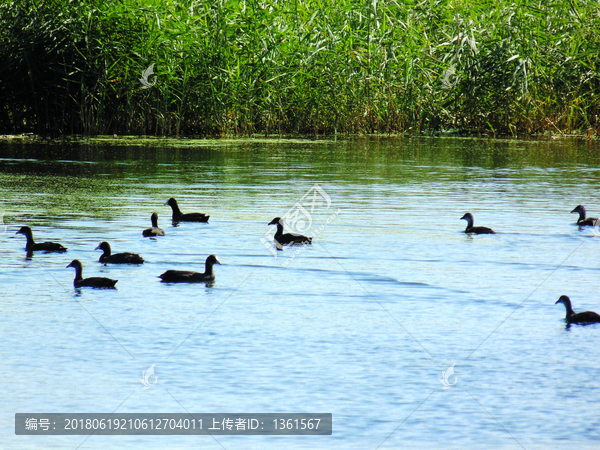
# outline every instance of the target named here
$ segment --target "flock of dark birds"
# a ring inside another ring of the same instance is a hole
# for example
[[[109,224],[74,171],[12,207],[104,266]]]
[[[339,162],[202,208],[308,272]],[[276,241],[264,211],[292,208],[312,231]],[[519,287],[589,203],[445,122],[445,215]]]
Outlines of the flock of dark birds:
[[[556,302],[555,304],[562,303],[566,309],[566,320],[567,324],[581,324],[600,323],[600,315],[594,312],[588,311],[579,313],[575,313],[572,308],[570,298],[563,294]],[[473,215],[470,213],[465,213],[461,219],[467,221],[467,226],[464,233],[473,234],[496,234],[491,228],[483,227],[475,227]],[[586,210],[584,206],[578,204],[570,213],[578,213],[579,217],[576,224],[580,226],[595,226],[598,222],[598,218],[586,217]]]
[[[175,283],[180,282],[199,282],[210,283],[215,280],[215,274],[213,268],[214,264],[221,264],[216,255],[209,255],[206,260],[204,273],[190,271],[168,270],[159,276],[163,282]],[[80,260],[73,260],[67,267],[73,267],[75,271],[74,287],[79,288],[84,287],[107,288],[114,288],[118,280],[102,277],[95,277],[83,278],[83,266]],[[94,249],[104,251],[98,261],[105,264],[143,264],[144,260],[139,254],[126,252],[113,254],[109,242],[102,242]],[[15,234],[23,234],[27,240],[25,248],[29,255],[35,251],[56,252],[66,252],[67,248],[58,243],[49,242],[35,243],[31,227],[24,226]],[[164,204],[172,207],[172,219],[174,223],[183,222],[208,222],[210,216],[202,213],[182,213],[175,199],[171,198]],[[143,230],[142,236],[149,237],[165,236],[165,231],[158,227],[158,215],[154,212],[151,216],[152,227]]]
[[[201,273],[192,271],[168,270],[159,276],[162,282],[173,283],[211,283],[215,281],[214,264],[221,264],[216,255],[209,255],[205,262],[205,271]],[[106,264],[143,264],[144,260],[139,254],[131,253],[122,253],[112,254],[110,244],[102,241],[94,250],[102,250],[103,254],[99,257],[99,262]],[[118,280],[102,277],[83,278],[83,264],[76,258],[67,267],[75,267],[76,275],[74,281],[75,288],[87,287],[104,288],[114,288]],[[284,221],[277,216],[267,225],[276,225],[277,229],[274,238],[277,249],[281,250],[284,245],[303,244],[311,244],[313,238],[294,233],[283,233]],[[575,313],[572,308],[570,298],[563,294],[554,304],[562,303],[566,308],[566,324],[583,324],[600,323],[600,315],[590,311]],[[24,226],[15,234],[23,234],[27,240],[25,248],[29,255],[36,251],[55,252],[64,252],[68,249],[58,243],[49,242],[35,243],[31,227]],[[208,222],[210,216],[202,213],[182,213],[175,199],[171,198],[164,204],[172,207],[172,219],[173,223],[184,222]],[[474,219],[472,213],[467,213],[459,220],[466,220],[467,226],[464,232],[468,234],[496,234],[490,227],[474,226]],[[598,224],[598,218],[586,217],[585,206],[579,205],[570,212],[580,214],[576,224],[580,226],[594,226]],[[158,215],[154,212],[151,216],[152,227],[143,230],[142,235],[146,237],[152,237],[165,236],[165,231],[158,227]]]

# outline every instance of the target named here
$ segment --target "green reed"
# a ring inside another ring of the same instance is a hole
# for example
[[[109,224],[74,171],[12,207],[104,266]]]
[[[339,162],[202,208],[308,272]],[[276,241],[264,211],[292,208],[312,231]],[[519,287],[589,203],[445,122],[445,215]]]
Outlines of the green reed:
[[[85,134],[218,135],[429,132],[530,133],[600,132],[598,113],[600,105],[600,7],[597,1],[552,0],[535,3],[485,0],[476,5],[462,0],[397,1],[309,0],[184,1],[98,0],[83,3],[67,0],[24,0],[0,3],[0,129],[4,132],[34,131],[41,134]],[[156,84],[146,90],[138,79],[149,64],[155,64]]]

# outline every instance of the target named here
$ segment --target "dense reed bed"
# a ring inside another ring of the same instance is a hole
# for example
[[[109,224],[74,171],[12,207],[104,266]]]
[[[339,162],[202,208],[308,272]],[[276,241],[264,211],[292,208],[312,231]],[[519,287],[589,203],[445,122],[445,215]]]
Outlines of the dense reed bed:
[[[462,0],[399,1],[311,0],[117,1],[24,0],[0,4],[0,132],[34,131],[44,135],[73,134],[237,135],[252,134],[395,133],[408,131],[455,131],[481,133],[600,132],[600,7],[598,1],[584,0],[526,1],[484,0],[475,3]],[[152,63],[155,69],[145,90],[139,78]]]

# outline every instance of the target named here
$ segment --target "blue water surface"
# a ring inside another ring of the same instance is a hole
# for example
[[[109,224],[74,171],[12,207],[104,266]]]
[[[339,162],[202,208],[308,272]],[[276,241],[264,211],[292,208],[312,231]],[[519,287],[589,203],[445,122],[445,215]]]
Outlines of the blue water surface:
[[[0,149],[0,172],[3,221],[0,243],[0,338],[0,432],[3,449],[201,448],[205,449],[596,448],[600,445],[600,325],[565,327],[563,306],[554,304],[560,295],[570,295],[575,311],[600,310],[600,234],[591,227],[578,229],[572,209],[582,203],[592,215],[599,215],[600,150],[597,143],[424,138],[420,139],[290,143],[276,141],[188,146],[89,146],[3,145]],[[333,414],[333,435],[304,437],[214,436],[15,436],[13,414],[30,412],[176,413],[193,412],[287,413],[316,412]],[[315,238],[312,245],[272,252],[267,248],[271,219],[300,211],[299,204],[309,213],[297,226]],[[208,254],[219,256],[215,284],[163,284],[157,276],[169,269],[202,271]],[[85,275],[118,278],[117,290],[73,289],[74,270],[66,267],[72,259],[82,260]],[[94,247],[106,239],[115,252],[137,252],[147,260],[142,266],[101,265]],[[23,236],[14,234],[22,225],[32,226],[37,242],[56,241],[70,248],[65,254],[39,253],[26,259]],[[171,223],[169,207],[163,205],[169,197],[177,198],[184,212],[200,211],[211,215],[209,224]],[[494,228],[496,235],[465,236],[462,215],[469,210],[477,224]],[[141,236],[155,211],[167,236],[151,240]],[[154,364],[157,384],[143,390],[142,372]],[[310,211],[306,194],[318,192],[321,198]],[[455,375],[444,381],[443,372],[452,367]]]

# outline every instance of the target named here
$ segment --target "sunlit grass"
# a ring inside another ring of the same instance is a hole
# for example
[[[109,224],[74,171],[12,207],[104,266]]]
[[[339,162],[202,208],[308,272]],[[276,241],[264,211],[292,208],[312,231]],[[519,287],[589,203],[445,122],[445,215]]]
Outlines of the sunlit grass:
[[[43,1],[28,0],[0,5],[0,102],[0,128],[5,132],[33,131],[51,135],[65,134],[232,135],[265,135],[455,131],[496,134],[600,132],[597,114],[600,106],[600,8],[597,1],[547,1],[538,3],[497,1],[472,2],[445,0],[417,2],[337,1],[145,1],[140,0],[73,2],[65,0]],[[139,80],[149,64],[155,64],[156,85],[144,90]]]

